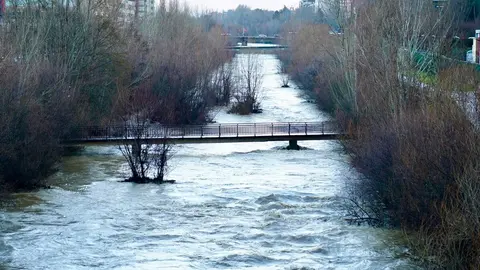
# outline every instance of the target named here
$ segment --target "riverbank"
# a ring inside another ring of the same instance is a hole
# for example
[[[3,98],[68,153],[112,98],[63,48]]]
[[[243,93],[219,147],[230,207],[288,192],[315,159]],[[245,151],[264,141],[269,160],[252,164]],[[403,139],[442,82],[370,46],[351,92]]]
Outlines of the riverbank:
[[[479,134],[453,97],[451,89],[469,79],[465,74],[458,72],[434,86],[437,91],[425,91],[402,79],[399,59],[382,54],[382,50],[374,50],[377,41],[388,45],[394,56],[400,51],[397,41],[388,44],[389,37],[379,34],[378,39],[369,39],[370,35],[362,36],[369,26],[358,24],[356,31],[358,43],[355,48],[366,49],[360,54],[335,54],[335,46],[330,53],[324,51],[339,40],[324,43],[318,40],[340,39],[314,26],[300,30],[292,44],[302,44],[301,48],[290,45],[293,54],[281,57],[293,76],[302,78],[311,84],[303,84],[309,92],[315,95],[320,106],[328,109],[357,139],[344,142],[344,147],[351,156],[351,163],[366,177],[351,183],[352,214],[358,219],[368,221],[377,226],[392,226],[406,231],[410,239],[410,247],[416,257],[423,261],[426,267],[455,269],[474,268],[479,264],[480,246],[478,242],[480,205],[476,203],[480,200],[476,191],[480,189],[478,165],[476,161],[480,156]],[[359,16],[384,16],[380,7],[376,10],[365,8]],[[346,53],[351,43],[337,43]],[[349,37],[347,32],[342,39],[347,42]],[[324,35],[310,35],[316,31]],[[302,50],[305,45],[312,50]],[[353,60],[353,66],[345,63]],[[368,12],[380,12],[373,15]]]
[[[86,9],[55,5],[41,8],[35,3],[27,3],[21,7],[11,6],[0,24],[0,144],[0,191],[32,190],[45,184],[44,179],[49,176],[53,167],[61,161],[62,153],[61,141],[82,132],[82,127],[129,121],[131,116],[155,116],[151,120],[167,124],[182,124],[205,123],[212,107],[229,100],[230,93],[225,93],[224,83],[229,73],[220,67],[231,60],[232,55],[225,50],[225,41],[218,26],[202,27],[202,20],[191,15],[187,7],[180,6],[178,1],[167,2],[162,0],[160,4],[165,8],[131,24],[116,12],[121,8],[99,4]]]

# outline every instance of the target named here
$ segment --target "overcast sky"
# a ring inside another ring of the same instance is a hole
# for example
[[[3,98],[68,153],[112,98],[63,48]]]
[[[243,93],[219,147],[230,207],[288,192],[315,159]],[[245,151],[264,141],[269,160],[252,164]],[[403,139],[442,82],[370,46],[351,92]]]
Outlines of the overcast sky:
[[[258,8],[272,10],[277,10],[283,8],[285,5],[289,8],[293,6],[297,7],[299,3],[299,0],[186,0],[187,4],[193,8],[197,7],[202,10],[206,9],[214,11],[220,11],[225,10],[232,9],[236,8],[240,4],[248,6],[252,8]]]

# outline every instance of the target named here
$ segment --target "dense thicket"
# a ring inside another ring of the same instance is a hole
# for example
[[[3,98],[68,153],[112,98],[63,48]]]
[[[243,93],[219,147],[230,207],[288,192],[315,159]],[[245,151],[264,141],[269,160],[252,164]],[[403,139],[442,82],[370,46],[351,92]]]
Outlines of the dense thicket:
[[[344,144],[352,157],[352,161],[365,177],[349,185],[352,192],[350,198],[355,202],[354,213],[362,220],[367,220],[376,225],[398,226],[409,231],[413,239],[411,243],[414,250],[432,266],[453,269],[475,269],[480,263],[480,215],[480,175],[477,161],[480,157],[479,133],[472,120],[467,117],[473,107],[463,106],[465,101],[473,104],[474,91],[480,81],[474,67],[443,57],[451,44],[450,39],[463,21],[457,17],[465,2],[457,1],[455,6],[446,5],[442,8],[436,8],[430,1],[407,0],[403,1],[365,1],[351,12],[339,13],[343,32],[339,34],[329,33],[317,25],[303,27],[292,44],[292,53],[283,58],[296,78],[306,87],[314,89],[323,105],[327,104],[343,126],[356,137]],[[316,31],[320,35],[307,35]]]
[[[92,5],[79,1],[50,5],[34,1],[18,6],[12,5],[0,26],[0,128],[0,189],[30,188],[42,185],[42,179],[50,172],[61,154],[60,141],[78,130],[79,126],[90,124],[105,124],[142,109],[124,105],[139,93],[148,92],[160,105],[151,117],[158,121],[168,123],[193,123],[205,121],[210,107],[221,99],[218,95],[222,90],[221,77],[217,71],[229,58],[225,50],[221,31],[214,27],[205,32],[197,19],[191,16],[187,8],[181,7],[177,1],[161,2],[159,11],[146,17],[129,18],[115,2],[99,1]]]
[[[325,74],[322,70],[330,69],[329,65],[333,63],[334,50],[341,45],[340,40],[330,35],[331,29],[329,25],[323,24],[305,24],[298,27],[289,43],[290,50],[281,52],[278,55],[282,63],[282,69],[290,74],[290,75],[308,94],[317,99],[319,105],[324,109],[328,111],[333,111],[333,104],[331,101],[330,92],[322,91],[327,85],[325,78]]]

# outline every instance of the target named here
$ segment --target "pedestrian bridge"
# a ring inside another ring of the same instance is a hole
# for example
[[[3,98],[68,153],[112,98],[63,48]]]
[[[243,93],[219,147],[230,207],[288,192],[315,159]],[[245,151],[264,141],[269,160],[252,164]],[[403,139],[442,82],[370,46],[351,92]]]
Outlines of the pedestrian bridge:
[[[290,147],[297,147],[297,141],[310,140],[335,140],[346,138],[346,133],[340,131],[336,123],[331,121],[324,122],[299,122],[277,123],[239,123],[196,125],[168,126],[156,124],[136,125],[89,126],[79,129],[77,135],[63,142],[66,144],[80,144],[84,145],[93,144],[126,144],[141,140],[143,144],[160,144],[165,142],[176,144],[211,143],[230,143],[253,142],[278,141],[289,141]]]
[[[283,50],[288,49],[288,46],[284,45],[268,44],[250,44],[245,46],[243,45],[226,46],[227,51],[228,50],[243,51],[266,51]]]
[[[276,36],[228,36],[229,42],[233,44],[242,43],[243,45],[247,45],[249,43],[253,43],[274,44],[282,44],[284,40],[280,37]]]

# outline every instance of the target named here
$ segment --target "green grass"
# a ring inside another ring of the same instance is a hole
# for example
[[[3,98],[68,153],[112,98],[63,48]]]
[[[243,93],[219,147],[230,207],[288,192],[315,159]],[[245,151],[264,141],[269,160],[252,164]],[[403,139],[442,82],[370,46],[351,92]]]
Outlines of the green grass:
[[[425,72],[416,72],[415,77],[418,81],[424,84],[430,85],[434,85],[438,83],[438,75]]]

